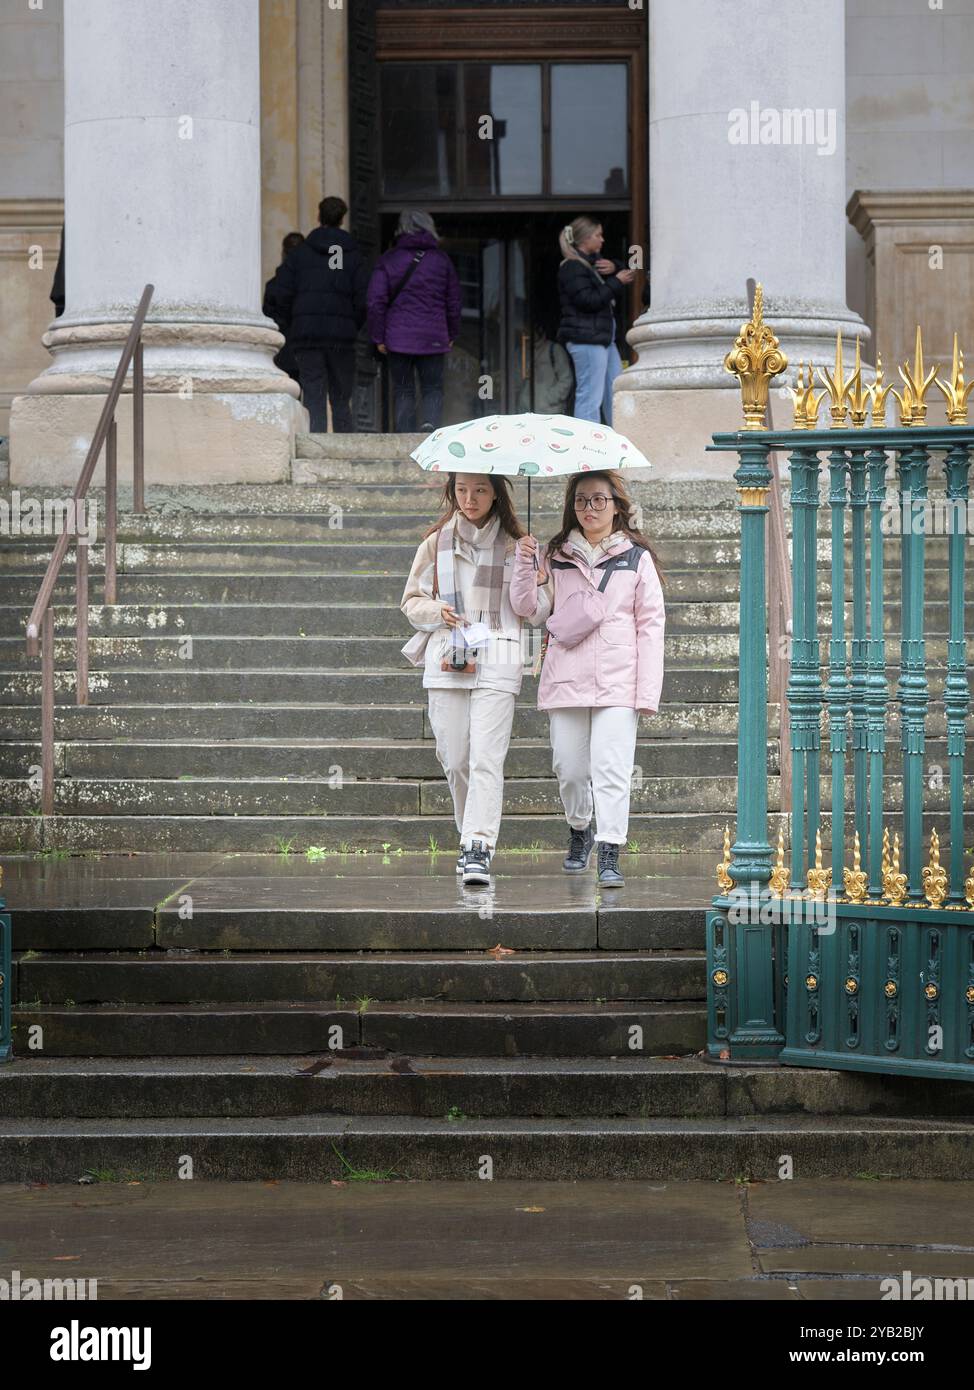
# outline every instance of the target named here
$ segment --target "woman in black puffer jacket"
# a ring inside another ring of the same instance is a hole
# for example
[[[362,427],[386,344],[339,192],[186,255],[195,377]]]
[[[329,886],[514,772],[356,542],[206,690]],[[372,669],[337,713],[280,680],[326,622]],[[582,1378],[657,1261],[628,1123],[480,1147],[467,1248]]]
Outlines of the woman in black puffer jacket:
[[[616,306],[621,305],[624,287],[634,279],[635,271],[622,268],[622,263],[601,257],[603,234],[601,225],[589,217],[579,217],[563,229],[558,238],[563,257],[558,273],[561,319],[557,337],[566,347],[573,360],[576,382],[574,416],[599,423],[601,417],[610,426],[612,421],[612,383],[622,369],[616,342]]]

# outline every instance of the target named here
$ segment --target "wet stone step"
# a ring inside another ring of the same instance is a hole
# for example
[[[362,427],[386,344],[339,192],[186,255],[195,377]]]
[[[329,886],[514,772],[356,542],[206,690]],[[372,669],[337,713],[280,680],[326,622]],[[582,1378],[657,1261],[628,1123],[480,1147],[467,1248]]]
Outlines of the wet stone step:
[[[236,779],[186,777],[181,780],[93,780],[63,777],[55,786],[55,810],[59,815],[243,815],[378,816],[386,818],[415,815],[441,817],[452,815],[452,799],[444,779],[429,782],[358,779],[354,761],[347,757],[345,765],[334,764],[335,777],[328,780],[248,779],[243,764]],[[634,783],[629,804],[634,812],[674,813],[686,807],[690,797],[699,812],[719,811],[732,801],[737,780],[732,773],[723,779],[694,777],[689,765],[683,777],[659,778],[644,774]],[[504,813],[508,816],[558,814],[562,809],[557,783],[549,770],[548,776],[535,779],[506,778],[504,789]],[[9,781],[3,786],[7,812],[11,814],[28,814],[38,806],[38,790],[27,781]],[[769,798],[776,790],[769,781]]]
[[[427,1057],[382,1053],[371,1060],[316,1054],[300,1056],[247,1055],[232,1058],[100,1059],[24,1057],[0,1068],[0,1114],[11,1116],[139,1119],[155,1117],[273,1117],[326,1114],[443,1117],[452,1112],[473,1118],[538,1117],[673,1117],[709,1119],[763,1115],[794,1124],[803,1116],[970,1116],[971,1092],[964,1082],[944,1082],[933,1088],[918,1078],[782,1067],[723,1070],[697,1058],[501,1058]]]
[[[55,765],[57,775],[78,778],[172,779],[178,768],[178,777],[238,778],[244,776],[327,780],[339,766],[346,776],[372,781],[381,778],[441,778],[443,774],[432,740],[373,742],[348,740],[294,742],[238,740],[218,743],[176,741],[175,732],[172,742],[135,743],[121,740],[110,743],[78,742],[58,744]],[[736,776],[736,746],[730,739],[665,741],[642,738],[637,744],[636,762],[642,777],[678,776],[703,761],[712,775]],[[505,765],[507,778],[551,776],[552,754],[549,741],[512,739]],[[39,743],[0,743],[0,777],[22,778],[41,756]],[[777,768],[777,742],[768,742],[769,772]]]
[[[120,739],[128,743],[148,739],[213,739],[257,738],[304,739],[311,732],[322,738],[351,739],[433,740],[424,703],[363,706],[307,702],[268,704],[181,704],[178,709],[158,703],[110,706],[59,704],[56,717],[56,737],[60,740]],[[657,714],[640,719],[640,737],[657,740],[692,740],[703,737],[737,740],[737,706],[725,703],[684,703],[673,701],[662,704]],[[39,712],[36,706],[0,706],[0,738],[19,742],[39,736]],[[516,736],[548,740],[549,719],[526,695],[516,707]],[[927,729],[933,733],[938,719],[943,726],[943,710],[931,709]],[[769,707],[769,735],[777,735],[777,707]]]
[[[92,704],[168,703],[269,703],[287,701],[296,703],[383,704],[427,704],[420,672],[360,670],[353,671],[259,670],[212,671],[191,669],[150,671],[92,671],[88,682]],[[669,702],[735,702],[737,697],[737,671],[672,667],[664,675],[662,699]],[[33,670],[0,675],[0,703],[33,704],[40,700],[40,676]],[[60,704],[75,698],[75,673],[61,670],[56,676],[56,698]],[[520,696],[525,704],[535,694],[537,682],[531,675],[525,675]]]
[[[520,952],[513,956],[492,957],[473,952],[435,956],[424,953],[330,954],[231,957],[176,956],[158,950],[145,957],[97,954],[41,957],[18,962],[18,1003],[127,1003],[131,1004],[221,1002],[249,999],[311,1001],[326,999],[359,1003],[362,999],[490,1002],[548,1000],[702,1000],[705,996],[704,960],[700,953]]]
[[[89,663],[95,675],[105,671],[155,669],[177,672],[191,664],[201,670],[260,671],[312,669],[326,672],[365,668],[395,670],[407,665],[400,652],[411,631],[400,619],[400,631],[393,636],[358,635],[346,636],[195,636],[191,634],[91,637],[89,641]],[[727,665],[736,661],[738,650],[737,633],[694,632],[673,634],[667,638],[666,653],[670,669],[681,663],[710,662]],[[0,638],[0,671],[35,670],[38,658],[28,657],[25,642],[15,637]],[[55,662],[62,670],[74,667],[77,655],[74,638],[60,637],[55,642]],[[521,662],[530,667],[539,649],[539,639],[531,641],[529,632],[523,642]],[[928,659],[938,657],[938,639],[928,640]],[[942,639],[939,644],[945,657],[947,644]]]
[[[43,849],[46,853],[131,852],[277,853],[283,844],[301,855],[314,846],[340,852],[342,847],[378,852],[386,842],[405,851],[427,850],[432,840],[445,852],[453,851],[456,841],[455,822],[436,816],[399,817],[390,821],[381,817],[317,816],[73,816],[54,815],[41,822],[40,816],[0,816],[0,850],[11,854]],[[630,819],[630,843],[643,852],[666,854],[719,853],[724,828],[734,822],[730,807],[721,813],[635,814]],[[512,819],[521,850],[565,850],[566,840],[564,816],[522,815]],[[924,838],[937,828],[944,853],[949,845],[944,811],[925,809],[922,822]],[[974,838],[974,808],[964,813],[964,838]],[[831,817],[826,809],[820,818],[824,844],[829,842]],[[853,818],[847,801],[845,821],[847,843],[852,844]],[[773,843],[777,839],[779,814],[772,811],[768,829]]]
[[[684,1055],[698,1051],[705,1043],[705,1008],[693,1003],[425,1004],[374,1004],[364,1011],[326,1003],[280,1005],[265,1000],[239,1004],[14,1008],[15,1047],[31,1028],[39,1027],[45,1056],[163,1056],[304,1053],[356,1045],[431,1055],[500,1056],[531,1055]]]
[[[968,1125],[948,1119],[747,1116],[717,1118],[554,1118],[458,1119],[388,1116],[320,1116],[283,1119],[237,1118],[124,1120],[0,1120],[0,1180],[12,1182],[73,1181],[86,1169],[137,1174],[142,1181],[174,1179],[187,1152],[193,1155],[196,1179],[329,1181],[347,1178],[348,1169],[380,1171],[393,1180],[450,1179],[476,1181],[483,1176],[483,1153],[490,1152],[494,1178],[538,1181],[570,1179],[777,1180],[781,1153],[788,1153],[805,1178],[841,1178],[869,1172],[902,1178],[962,1180],[974,1177],[974,1153]]]
[[[340,851],[343,846],[378,851],[385,841],[406,851],[426,850],[432,843],[453,850],[457,837],[454,820],[436,816],[364,817],[342,816],[211,816],[87,815],[47,817],[41,825],[39,816],[0,816],[0,850],[17,853],[35,849],[50,852],[201,852],[276,853],[286,844],[299,854],[318,846]],[[630,816],[630,842],[641,850],[671,854],[718,850],[729,814],[692,813]],[[526,815],[515,818],[519,849],[565,849],[567,838],[563,814],[551,816]]]

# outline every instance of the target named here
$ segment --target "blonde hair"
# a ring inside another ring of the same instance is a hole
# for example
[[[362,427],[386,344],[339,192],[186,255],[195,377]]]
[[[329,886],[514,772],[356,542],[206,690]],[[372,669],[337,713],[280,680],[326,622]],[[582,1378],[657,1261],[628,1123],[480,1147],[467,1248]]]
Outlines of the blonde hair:
[[[573,259],[585,260],[583,254],[577,250],[577,245],[599,230],[602,224],[586,214],[575,218],[570,224],[564,226],[559,234],[559,244],[564,260]]]

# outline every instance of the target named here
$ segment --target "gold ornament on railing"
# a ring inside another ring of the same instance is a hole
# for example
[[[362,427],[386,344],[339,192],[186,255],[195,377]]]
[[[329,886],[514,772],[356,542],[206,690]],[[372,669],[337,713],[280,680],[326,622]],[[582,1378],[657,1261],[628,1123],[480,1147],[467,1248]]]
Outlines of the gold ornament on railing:
[[[795,429],[813,429],[817,428],[819,408],[827,393],[823,392],[816,395],[814,391],[814,373],[811,363],[808,367],[807,381],[805,377],[804,363],[800,361],[795,386],[790,389],[794,403],[793,425]]]
[[[855,375],[846,379],[844,375],[842,340],[841,333],[837,333],[834,372],[830,372],[828,368],[818,368],[818,374],[820,379],[827,389],[830,401],[831,428],[844,428],[847,411],[847,400],[856,382]]]
[[[730,831],[729,826],[725,826],[723,842],[723,860],[716,865],[716,877],[718,886],[723,893],[728,893],[733,887],[733,882],[728,871],[731,863],[730,842]]]
[[[937,374],[938,369],[936,365],[925,374],[923,358],[921,328],[917,324],[914,363],[912,370],[906,362],[898,370],[906,386],[902,397],[895,391],[894,395],[900,404],[902,425],[921,425],[925,419],[927,407],[925,401],[926,395]]]
[[[948,882],[946,870],[940,864],[939,839],[936,829],[933,829],[931,835],[929,863],[922,869],[922,879],[925,895],[931,907],[936,908],[941,907],[947,894]]]
[[[860,903],[864,901],[867,888],[867,875],[861,868],[860,845],[858,830],[854,834],[853,857],[853,869],[845,868],[843,872],[843,880],[846,895],[851,903]]]
[[[884,886],[884,894],[891,906],[901,906],[905,898],[908,886],[908,879],[906,874],[899,871],[899,837],[897,832],[894,834],[891,865]]]
[[[811,898],[818,900],[823,900],[832,882],[832,868],[823,868],[821,831],[817,829],[815,844],[815,865],[807,871],[808,892]]]
[[[789,362],[772,330],[763,320],[763,292],[761,284],[756,284],[752,318],[742,326],[733,348],[724,358],[724,368],[738,377],[741,389],[746,430],[764,430],[770,380],[785,370]]]
[[[956,331],[953,340],[953,354],[951,380],[946,384],[937,376],[934,383],[945,397],[948,423],[952,425],[966,425],[968,421],[967,400],[974,388],[974,381],[965,385],[963,354],[959,347]]]
[[[852,427],[856,429],[864,428],[871,399],[870,387],[862,385],[862,374],[860,338],[857,334],[855,357],[854,372],[851,380],[854,384],[849,396],[849,404]]]
[[[964,896],[969,909],[974,910],[974,867],[973,865],[971,871],[965,880],[964,889]]]
[[[779,896],[783,895],[788,885],[789,875],[784,862],[784,828],[780,825],[777,846],[776,861],[771,873],[770,882],[770,890]]]
[[[884,373],[882,365],[881,354],[877,351],[876,372],[873,383],[867,389],[871,404],[871,422],[874,427],[885,427],[886,400],[893,388],[892,383],[883,384]]]

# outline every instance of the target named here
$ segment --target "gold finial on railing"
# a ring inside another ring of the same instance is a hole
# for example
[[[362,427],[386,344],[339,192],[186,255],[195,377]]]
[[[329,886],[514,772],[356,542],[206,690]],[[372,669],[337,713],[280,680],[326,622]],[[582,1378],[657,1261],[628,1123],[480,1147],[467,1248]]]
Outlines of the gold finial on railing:
[[[964,889],[965,900],[970,910],[974,911],[974,865],[972,865],[971,871],[965,880]]]
[[[847,409],[846,401],[853,387],[855,377],[846,379],[844,375],[842,340],[841,332],[837,333],[834,372],[830,372],[828,368],[818,368],[819,378],[826,387],[830,398],[830,414],[832,418],[831,428],[844,428]]]
[[[932,829],[930,846],[930,860],[921,872],[925,895],[931,907],[937,908],[943,905],[947,893],[948,883],[946,870],[940,865],[939,840],[937,831]]]
[[[746,430],[764,430],[770,380],[785,370],[789,362],[771,328],[763,322],[763,291],[760,283],[755,288],[754,305],[751,319],[742,326],[733,348],[724,358],[724,368],[738,377],[741,390]]]
[[[947,416],[948,423],[952,425],[965,425],[968,421],[967,400],[974,388],[974,381],[965,385],[963,352],[959,348],[957,332],[953,339],[953,354],[951,380],[946,384],[937,376],[934,383],[943,394],[946,402]]]
[[[895,831],[893,840],[892,861],[884,888],[884,894],[889,900],[890,905],[901,906],[906,895],[908,884],[907,875],[899,871],[899,834]]]
[[[876,366],[876,373],[873,383],[867,389],[871,404],[871,422],[873,426],[880,427],[885,426],[886,400],[893,387],[892,383],[884,385],[883,380],[884,374],[882,364],[881,354],[877,351]]]
[[[852,378],[853,388],[849,396],[849,404],[852,427],[856,429],[864,428],[871,399],[870,388],[862,384],[862,372],[860,338],[857,334],[856,343],[854,372]]]
[[[770,882],[770,890],[779,896],[783,895],[788,884],[789,874],[784,862],[784,826],[779,826],[776,861],[771,873]]]
[[[832,870],[823,868],[821,832],[819,828],[816,832],[815,849],[815,866],[807,870],[808,893],[814,899],[823,899],[831,884],[832,876]]]
[[[891,847],[888,827],[883,827],[882,843],[881,876],[883,896],[888,896],[888,880],[891,869]]]
[[[906,388],[903,397],[894,392],[901,408],[901,425],[913,425],[922,424],[926,415],[925,397],[939,370],[936,365],[926,374],[923,360],[921,328],[917,324],[914,363],[912,370],[907,362],[898,368]]]
[[[730,842],[730,826],[725,826],[723,841],[723,859],[716,867],[716,877],[718,886],[723,893],[729,892],[733,887],[733,882],[728,871],[731,863]]]
[[[849,900],[854,903],[861,903],[865,898],[867,887],[867,875],[861,868],[860,844],[858,830],[854,834],[853,857],[853,869],[845,868],[843,872],[843,878],[845,891]]]
[[[790,388],[794,403],[793,428],[798,429],[813,429],[817,427],[819,408],[826,393],[814,394],[814,372],[810,363],[806,382],[804,370],[804,362],[799,363],[795,387]]]

